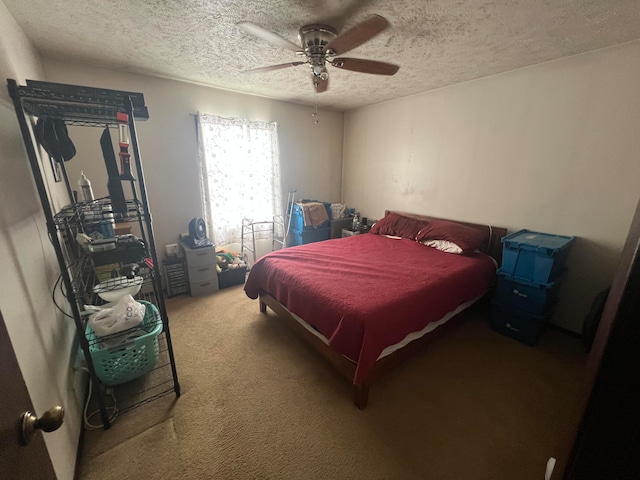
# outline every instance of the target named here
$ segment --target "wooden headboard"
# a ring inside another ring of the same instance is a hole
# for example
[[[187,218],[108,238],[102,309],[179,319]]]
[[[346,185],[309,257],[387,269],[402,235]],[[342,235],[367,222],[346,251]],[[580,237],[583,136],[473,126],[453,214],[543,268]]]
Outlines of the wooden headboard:
[[[501,240],[507,233],[507,229],[503,227],[498,227],[489,225],[479,224],[443,218],[411,213],[387,210],[385,210],[385,215],[389,213],[396,213],[396,214],[425,221],[434,220],[444,220],[457,223],[479,230],[488,236],[489,240],[488,244],[480,249],[485,253],[486,253],[496,260],[499,266],[501,266],[502,258],[502,252],[503,248]]]

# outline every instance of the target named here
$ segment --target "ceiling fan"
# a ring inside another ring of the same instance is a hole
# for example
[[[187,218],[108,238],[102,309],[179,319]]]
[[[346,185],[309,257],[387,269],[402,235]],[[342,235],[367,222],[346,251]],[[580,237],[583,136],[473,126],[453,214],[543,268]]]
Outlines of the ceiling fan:
[[[310,24],[299,28],[299,46],[277,34],[250,22],[241,22],[237,25],[246,32],[283,48],[294,51],[299,55],[307,58],[303,61],[297,61],[247,70],[247,72],[262,72],[308,64],[311,69],[313,86],[318,93],[326,91],[329,83],[329,73],[326,68],[327,64],[340,69],[364,73],[383,75],[393,75],[399,70],[399,66],[390,63],[356,58],[336,57],[349,51],[368,41],[391,25],[383,16],[373,15],[340,34],[332,26],[321,24]]]

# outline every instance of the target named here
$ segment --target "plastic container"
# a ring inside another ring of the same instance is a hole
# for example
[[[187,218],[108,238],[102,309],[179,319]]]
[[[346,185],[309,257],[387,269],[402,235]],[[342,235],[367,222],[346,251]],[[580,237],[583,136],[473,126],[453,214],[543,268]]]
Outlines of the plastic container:
[[[491,316],[490,325],[493,330],[504,335],[517,340],[524,344],[531,346],[535,345],[544,331],[550,319],[553,306],[543,315],[532,315],[500,305],[494,301]]]
[[[104,233],[105,238],[114,238],[116,234],[115,233],[115,220],[113,212],[109,209],[110,206],[103,207],[102,215],[103,219],[100,224],[101,224],[101,228]]]
[[[345,217],[346,206],[345,204],[337,203],[331,203],[330,206],[331,215],[330,218],[332,220],[336,220],[341,219]]]
[[[82,201],[87,202],[94,201],[94,195],[92,189],[91,183],[88,178],[84,174],[82,170],[80,177],[78,181],[78,185],[80,189],[80,193]]]
[[[342,229],[350,229],[352,226],[352,220],[350,217],[346,217],[338,220],[331,220],[330,225],[330,238],[342,238]]]
[[[515,233],[502,238],[503,247],[502,272],[515,278],[515,279],[539,283],[547,283],[555,281],[562,271],[571,246],[575,240],[575,237],[549,234],[524,230]]]
[[[500,268],[497,273],[499,277],[497,283],[494,301],[506,307],[521,311],[530,315],[543,315],[551,306],[556,298],[562,282],[563,276],[561,275],[555,282],[545,283],[528,282],[523,280],[518,280],[506,274]]]
[[[98,240],[115,237],[115,221],[113,212],[110,204],[100,204],[96,202],[90,205],[83,206],[83,231],[94,240]]]
[[[237,285],[244,284],[246,276],[247,267],[241,267],[239,268],[230,268],[230,269],[218,272],[218,278],[219,288],[221,289]]]
[[[360,227],[361,226],[360,217],[358,212],[356,212],[353,217],[352,220],[352,228],[350,228],[354,231],[357,231]]]
[[[89,344],[89,348],[97,376],[104,384],[112,386],[127,382],[146,374],[154,368],[159,354],[158,335],[162,332],[163,324],[157,308],[149,301],[137,300],[146,306],[143,322],[137,327],[106,337],[98,338],[88,325],[85,333]]]
[[[295,230],[291,230],[290,235],[290,246],[294,246],[311,243],[319,241],[328,240],[330,237],[330,227],[322,228],[301,231]]]
[[[304,219],[303,210],[301,205],[296,203],[293,206],[290,229],[298,231],[311,230],[315,230],[314,226],[304,226]],[[332,215],[331,210],[331,204],[327,202],[320,202],[325,206],[329,218],[330,220]],[[318,226],[317,228],[324,228],[329,226],[329,219]]]

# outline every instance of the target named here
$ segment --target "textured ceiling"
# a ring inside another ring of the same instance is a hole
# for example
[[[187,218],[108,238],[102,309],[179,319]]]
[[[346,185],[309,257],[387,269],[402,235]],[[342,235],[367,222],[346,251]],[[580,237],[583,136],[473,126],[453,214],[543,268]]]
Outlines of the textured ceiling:
[[[182,80],[290,101],[344,110],[417,93],[640,38],[640,1],[636,0],[331,0],[244,0],[1,0],[39,51],[48,56]],[[349,52],[348,56],[390,62],[401,66],[396,76],[387,77],[351,72],[330,67],[330,89],[315,98],[307,65],[261,73],[242,73],[246,69],[299,60],[294,52],[277,47],[243,32],[236,24],[241,21],[251,21],[296,43],[299,26],[311,23],[327,23],[342,31],[374,13],[384,16],[392,26],[372,40]]]

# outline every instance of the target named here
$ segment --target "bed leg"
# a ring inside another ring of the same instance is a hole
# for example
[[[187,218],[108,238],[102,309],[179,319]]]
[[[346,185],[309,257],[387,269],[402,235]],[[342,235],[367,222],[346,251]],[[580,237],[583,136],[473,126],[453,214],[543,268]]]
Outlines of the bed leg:
[[[354,402],[359,409],[361,410],[365,408],[367,404],[368,400],[369,387],[363,384],[354,385]]]
[[[267,309],[267,305],[261,300],[259,300],[259,308],[261,313],[266,313]]]

